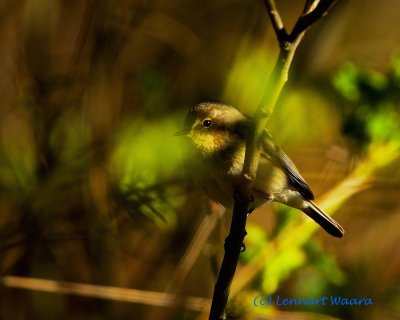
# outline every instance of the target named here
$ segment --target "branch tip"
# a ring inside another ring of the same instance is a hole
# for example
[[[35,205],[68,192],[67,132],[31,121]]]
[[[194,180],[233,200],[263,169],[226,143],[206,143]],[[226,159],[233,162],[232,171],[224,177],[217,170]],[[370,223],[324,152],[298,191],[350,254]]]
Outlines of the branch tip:
[[[279,12],[277,8],[276,7],[274,0],[264,0],[264,3],[267,9],[268,14],[270,18],[271,23],[277,38],[278,42],[281,43],[287,40],[288,36],[288,34],[285,28]]]
[[[306,5],[302,14],[297,21],[292,31],[289,36],[290,40],[293,41],[300,36],[304,32],[313,24],[320,19],[326,15],[328,11],[334,4],[338,0],[316,0],[312,2],[311,1],[307,1]]]
[[[278,12],[274,10],[272,10],[271,12],[270,10],[270,14],[274,17],[275,22],[276,20],[276,25],[279,31],[280,30],[284,29],[284,26],[281,18]]]

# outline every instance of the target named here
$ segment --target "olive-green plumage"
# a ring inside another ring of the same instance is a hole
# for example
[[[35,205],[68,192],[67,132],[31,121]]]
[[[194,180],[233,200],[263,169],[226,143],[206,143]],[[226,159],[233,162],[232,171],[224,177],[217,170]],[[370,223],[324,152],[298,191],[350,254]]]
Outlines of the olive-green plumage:
[[[186,118],[184,128],[176,135],[186,135],[190,140],[195,153],[192,173],[197,181],[206,193],[214,200],[226,207],[231,207],[233,203],[233,195],[235,186],[239,183],[240,176],[243,167],[246,141],[248,134],[252,128],[252,120],[231,106],[215,103],[202,103],[190,109]],[[303,211],[330,234],[336,237],[343,237],[344,229],[334,220],[328,216],[312,202],[314,195],[292,161],[280,148],[275,145],[267,131],[266,130],[260,145],[261,155],[255,181],[253,187],[253,194],[254,201],[251,205],[250,211],[269,201],[276,201]]]

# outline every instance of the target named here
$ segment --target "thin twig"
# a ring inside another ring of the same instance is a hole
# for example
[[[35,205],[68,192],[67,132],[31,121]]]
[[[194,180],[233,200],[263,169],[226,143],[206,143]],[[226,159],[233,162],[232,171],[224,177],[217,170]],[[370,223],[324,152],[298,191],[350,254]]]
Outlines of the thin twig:
[[[296,23],[290,35],[290,39],[294,39],[299,36],[302,32],[306,31],[309,27],[322,17],[326,15],[328,10],[330,9],[337,0],[320,0],[317,6],[312,11],[312,5],[310,6],[311,10],[301,16]]]
[[[317,4],[315,0],[306,0],[306,2],[303,10],[303,14],[305,14],[310,11],[311,11],[313,5],[316,4]]]
[[[269,15],[271,23],[277,37],[277,39],[280,44],[285,42],[288,38],[288,35],[285,28],[284,27],[281,17],[277,8],[274,0],[264,0],[264,3],[267,9],[267,11]]]
[[[235,272],[244,238],[246,234],[245,230],[248,210],[251,200],[253,181],[254,183],[260,157],[259,142],[269,118],[272,113],[281,92],[288,78],[289,69],[296,50],[301,41],[306,30],[316,21],[326,13],[336,0],[306,0],[305,12],[299,18],[290,35],[288,35],[285,28],[274,0],[264,0],[273,28],[279,42],[280,52],[273,71],[268,82],[262,99],[254,115],[254,127],[247,140],[246,147],[245,159],[240,182],[235,191],[235,198],[230,230],[229,234],[225,241],[225,253],[214,291],[209,320],[220,320],[225,319],[225,310],[229,295],[230,288]]]

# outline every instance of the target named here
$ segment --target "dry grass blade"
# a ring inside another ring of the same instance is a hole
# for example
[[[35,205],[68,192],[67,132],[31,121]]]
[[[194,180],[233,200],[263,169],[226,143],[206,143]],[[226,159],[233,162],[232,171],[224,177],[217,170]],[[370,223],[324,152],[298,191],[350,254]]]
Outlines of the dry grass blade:
[[[211,233],[214,229],[217,224],[218,220],[221,219],[225,212],[224,208],[216,204],[213,207],[211,214],[207,215],[203,220],[200,225],[187,250],[181,259],[181,260],[170,280],[166,288],[166,292],[176,293],[179,289],[185,279],[187,275],[194,265],[196,260],[200,254]]]
[[[164,293],[125,288],[94,285],[41,279],[7,276],[0,279],[0,284],[7,287],[14,288],[37,291],[61,294],[67,294],[87,297],[104,299],[148,305],[162,307],[171,307],[175,299],[175,295]],[[188,310],[195,311],[202,311],[210,306],[210,299],[195,297],[186,297],[182,299],[182,306]]]

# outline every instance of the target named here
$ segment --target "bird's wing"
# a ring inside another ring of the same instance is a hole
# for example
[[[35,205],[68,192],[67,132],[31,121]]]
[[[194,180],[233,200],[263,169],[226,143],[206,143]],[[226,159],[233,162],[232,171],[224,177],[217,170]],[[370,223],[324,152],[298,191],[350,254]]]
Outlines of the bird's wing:
[[[271,137],[269,133],[265,129],[263,136],[261,140],[262,155],[266,157],[275,165],[281,167],[286,174],[288,178],[290,185],[299,192],[303,196],[305,200],[313,200],[314,196],[310,188],[304,179],[300,174],[296,167],[290,158],[273,142]]]

